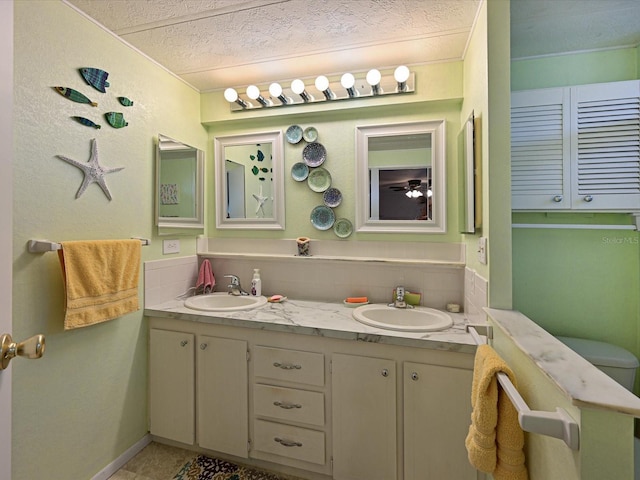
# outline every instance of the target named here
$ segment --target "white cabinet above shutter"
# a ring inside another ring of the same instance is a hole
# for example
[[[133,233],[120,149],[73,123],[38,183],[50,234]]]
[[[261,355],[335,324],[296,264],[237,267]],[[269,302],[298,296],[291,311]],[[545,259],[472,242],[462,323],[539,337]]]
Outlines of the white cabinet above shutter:
[[[575,179],[576,187],[573,192],[572,204],[574,208],[596,210],[625,209],[640,209],[640,81],[628,81],[575,87],[572,93],[572,110],[575,114],[572,120],[572,131],[577,132],[572,137],[572,174]]]
[[[539,90],[516,92],[512,93],[511,118],[511,171],[512,209],[533,209],[544,210],[569,208],[570,204],[569,134],[570,121],[567,114],[569,105],[569,88],[555,88]]]

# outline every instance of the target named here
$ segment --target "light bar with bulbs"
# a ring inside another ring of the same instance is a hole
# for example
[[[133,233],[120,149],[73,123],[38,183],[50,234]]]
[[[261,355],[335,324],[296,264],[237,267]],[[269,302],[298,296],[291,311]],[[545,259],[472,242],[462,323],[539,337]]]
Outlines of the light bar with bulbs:
[[[411,72],[408,67],[403,65],[396,68],[393,75],[382,75],[378,69],[371,69],[359,78],[350,73],[343,74],[339,81],[332,82],[324,75],[318,76],[314,81],[307,79],[307,83],[301,79],[295,79],[288,86],[284,86],[277,82],[271,83],[263,92],[255,85],[249,85],[246,89],[246,100],[240,98],[236,88],[227,88],[224,92],[224,97],[230,104],[231,111],[240,111],[316,103],[325,103],[333,101],[366,98],[373,98],[386,95],[395,95],[415,92],[415,73]]]

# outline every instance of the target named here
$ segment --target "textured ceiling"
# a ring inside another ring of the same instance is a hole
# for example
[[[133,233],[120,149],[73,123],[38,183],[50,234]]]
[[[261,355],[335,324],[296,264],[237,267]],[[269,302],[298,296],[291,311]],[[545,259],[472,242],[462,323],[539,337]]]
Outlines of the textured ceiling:
[[[511,0],[511,58],[519,58],[569,52],[604,49],[625,46],[637,46],[640,42],[640,0]]]
[[[65,0],[201,91],[303,77],[362,71],[372,68],[391,68],[401,64],[418,64],[463,58],[468,40],[481,0]],[[511,0],[512,28],[512,57],[524,57],[568,51],[586,50],[640,44],[640,0]]]

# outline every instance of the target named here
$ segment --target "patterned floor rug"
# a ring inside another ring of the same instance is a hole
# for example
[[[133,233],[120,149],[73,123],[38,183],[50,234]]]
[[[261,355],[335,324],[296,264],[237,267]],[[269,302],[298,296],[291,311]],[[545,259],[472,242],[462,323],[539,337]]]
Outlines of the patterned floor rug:
[[[260,470],[235,464],[227,461],[199,455],[192,460],[186,463],[178,473],[173,478],[173,480],[288,480],[294,477],[286,477],[280,476]]]

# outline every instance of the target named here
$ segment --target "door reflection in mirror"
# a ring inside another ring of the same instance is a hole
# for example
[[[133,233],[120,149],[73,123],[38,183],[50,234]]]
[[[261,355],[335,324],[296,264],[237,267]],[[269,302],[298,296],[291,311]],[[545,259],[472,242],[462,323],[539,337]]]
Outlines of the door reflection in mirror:
[[[234,219],[243,218],[273,218],[273,168],[271,143],[263,144],[237,145],[224,147],[225,162],[227,201],[227,207],[226,218]]]

